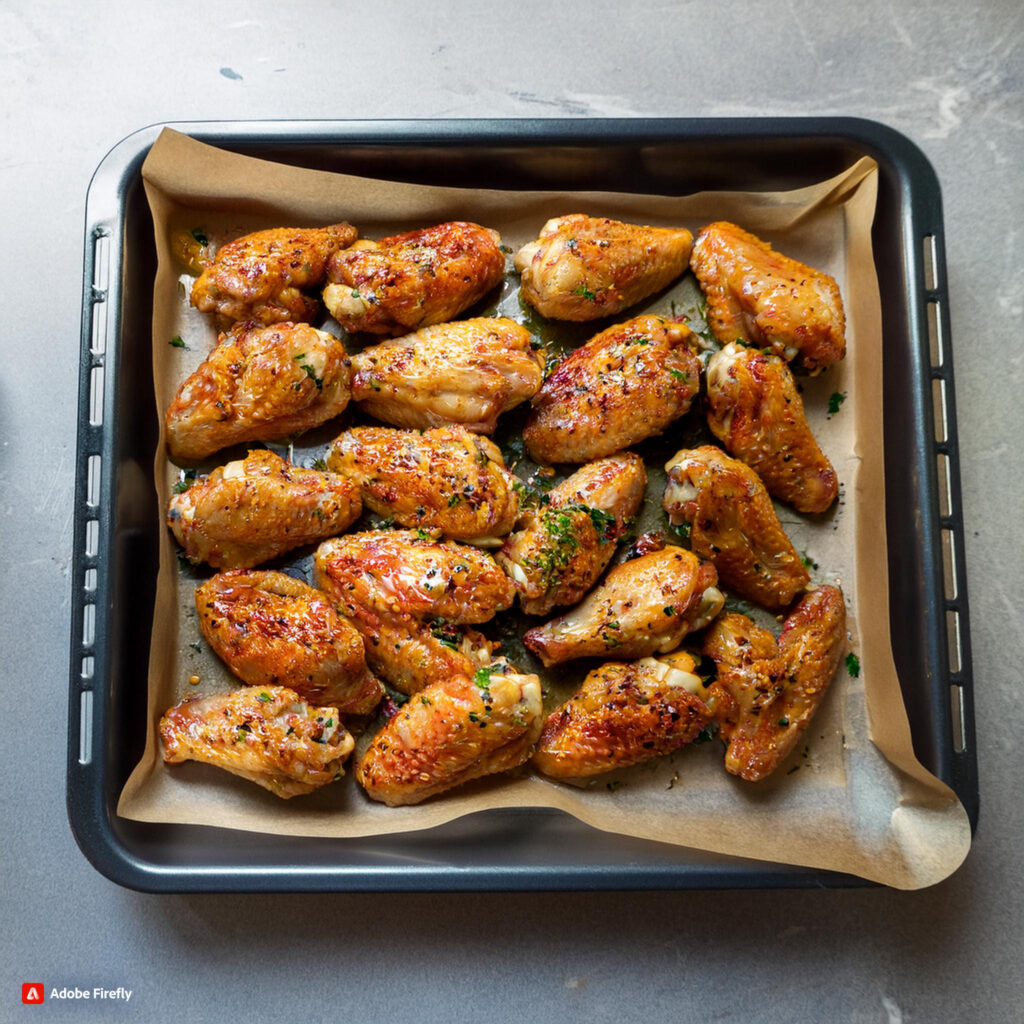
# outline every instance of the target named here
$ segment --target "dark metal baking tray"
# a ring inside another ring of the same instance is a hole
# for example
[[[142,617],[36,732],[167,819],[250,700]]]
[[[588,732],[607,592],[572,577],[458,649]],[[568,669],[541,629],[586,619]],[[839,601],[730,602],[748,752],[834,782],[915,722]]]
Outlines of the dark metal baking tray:
[[[70,823],[80,847],[97,869],[120,884],[147,891],[352,891],[699,888],[863,885],[863,880],[825,871],[736,859],[598,832],[556,810],[488,811],[419,833],[345,840],[256,835],[200,826],[147,824],[118,818],[115,809],[123,784],[141,755],[146,729],[145,684],[161,522],[152,471],[158,426],[152,399],[151,324],[155,253],[152,221],[142,186],[141,165],[162,124],[132,134],[104,157],[89,187],[86,212],[72,613],[67,794]],[[224,149],[300,166],[425,184],[682,194],[711,189],[778,190],[802,187],[837,174],[866,154],[879,162],[880,180],[873,239],[883,312],[886,505],[893,651],[918,758],[957,793],[975,825],[978,803],[967,596],[940,189],[934,171],[915,144],[882,124],[858,119],[455,120],[178,123],[170,127]]]

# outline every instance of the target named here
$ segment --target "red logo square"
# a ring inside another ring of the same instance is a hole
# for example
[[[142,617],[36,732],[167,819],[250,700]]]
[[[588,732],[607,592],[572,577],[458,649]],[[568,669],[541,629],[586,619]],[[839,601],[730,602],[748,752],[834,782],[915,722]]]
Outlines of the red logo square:
[[[22,1002],[29,1005],[42,1004],[45,1000],[45,986],[41,983],[26,983],[22,985]]]

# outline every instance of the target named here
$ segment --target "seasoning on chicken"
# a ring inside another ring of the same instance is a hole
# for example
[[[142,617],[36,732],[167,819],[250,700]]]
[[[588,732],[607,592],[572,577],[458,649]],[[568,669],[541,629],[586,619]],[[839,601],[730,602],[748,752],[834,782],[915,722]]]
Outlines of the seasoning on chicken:
[[[788,366],[781,358],[736,344],[730,344],[710,358],[707,369],[708,424],[714,434],[734,456],[752,468],[773,496],[788,503],[801,513],[820,513],[826,511],[838,497],[838,481],[834,468],[821,450],[805,418],[803,404]]]
[[[817,710],[836,672],[845,642],[846,614],[844,596],[838,587],[820,586],[804,596],[786,619],[777,643],[771,633],[755,625],[748,617],[733,613],[723,615],[712,624],[704,640],[703,652],[717,663],[717,680],[709,686],[707,702],[719,724],[719,736],[728,743],[725,758],[726,770],[750,782],[769,776],[788,756]]]
[[[577,213],[549,220],[541,230],[539,239],[524,246],[515,256],[515,265],[521,276],[523,299],[545,317],[571,321],[588,321],[615,315],[667,286],[686,271],[693,237],[687,229],[641,226]]]
[[[166,415],[166,433],[170,457],[180,464],[201,460],[228,446],[247,442],[276,440],[311,429],[342,413],[349,401],[350,365],[343,343],[332,335],[303,324],[288,323],[263,327],[247,321],[221,336],[213,351],[180,388]]]
[[[689,523],[692,551],[715,564],[721,582],[742,597],[773,610],[785,609],[810,580],[809,572],[779,522],[769,495],[753,470],[712,445],[678,452],[666,466],[668,477],[662,505],[673,524]]]
[[[500,451],[493,442],[458,425],[419,432],[381,427],[359,427],[346,431],[332,443],[327,458],[327,468],[350,477],[359,486],[364,503],[375,512],[407,527],[441,530],[448,538],[497,547],[501,537],[511,531],[520,512],[515,477],[506,470]]]
[[[740,342],[769,348],[789,362],[799,357],[805,368],[814,372],[842,359],[845,353],[845,315],[838,286],[833,278],[779,253],[755,236],[728,222],[717,222],[704,227],[694,244],[689,263],[707,298],[710,327],[721,344]]]
[[[324,281],[328,258],[356,240],[358,231],[346,222],[322,228],[278,228],[252,233],[227,244],[217,251],[212,264],[204,268],[192,287],[190,301],[199,311],[218,314],[230,321],[254,320],[264,324],[283,322],[309,322],[315,318],[320,308],[318,297],[305,294],[305,289],[317,289]]]
[[[366,411],[378,419],[400,427],[423,429],[459,423],[470,430],[491,435],[500,415],[535,395],[543,379],[545,358],[543,350],[535,349],[530,333],[524,327],[507,318],[478,318],[429,326],[398,339],[390,340],[366,349],[352,358],[352,397]]]
[[[158,725],[167,764],[193,760],[219,767],[255,783],[284,799],[306,794],[344,776],[343,766],[354,746],[354,740],[341,723],[338,710],[332,706],[313,707],[285,686],[246,687],[229,693],[186,699],[166,712]]]
[[[520,522],[520,529],[508,537],[496,558],[510,576],[519,592],[521,607],[530,615],[547,615],[554,606],[574,604],[581,600],[610,562],[618,540],[642,502],[647,478],[642,458],[632,453],[624,453],[587,464],[547,494],[548,504],[527,510]]]
[[[399,336],[422,327],[454,319],[503,281],[505,264],[498,233],[470,222],[451,222],[384,238],[378,242],[362,241],[330,258],[323,298],[330,312],[347,331]]]
[[[609,662],[590,672],[579,689],[567,702],[547,716],[533,761],[539,770],[552,778],[589,776],[629,766],[673,752],[693,741],[712,719],[710,711],[698,694],[704,691],[700,677],[693,673],[694,661],[685,651],[660,658],[646,657],[634,663]]]
[[[543,464],[588,461],[613,454],[665,430],[668,425],[686,413],[699,390],[701,364],[691,346],[692,333],[685,325],[647,314],[603,330],[559,363],[532,400],[533,408],[523,432],[530,457]]]
[[[341,714],[365,714],[373,710],[385,693],[382,685],[367,669],[362,635],[340,616],[323,593],[282,572],[241,570],[217,574],[196,588],[195,601],[203,636],[229,669],[249,686],[287,686],[308,702],[335,706]]]
[[[429,685],[403,705],[376,737],[356,766],[356,778],[371,798],[391,806],[415,804],[471,780],[520,766],[530,757],[542,726],[542,698],[539,677],[522,674],[506,663],[498,662],[471,675]]]
[[[580,605],[544,625],[525,632],[524,643],[548,667],[575,658],[606,655],[612,652],[618,658],[635,658],[674,650],[688,633],[702,628],[716,616],[725,602],[716,586],[717,576],[714,566],[697,558],[692,552],[676,547],[668,547],[614,567]]]
[[[338,534],[352,524],[362,512],[357,485],[341,475],[294,466],[269,450],[254,450],[241,460],[219,467],[170,499],[167,522],[191,562],[205,562],[215,568],[250,568],[296,547]]]

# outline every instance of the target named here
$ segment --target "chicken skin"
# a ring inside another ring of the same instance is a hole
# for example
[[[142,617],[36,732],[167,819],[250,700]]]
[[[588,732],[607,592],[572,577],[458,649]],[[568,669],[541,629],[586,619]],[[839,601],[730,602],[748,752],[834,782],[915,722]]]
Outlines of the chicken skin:
[[[606,329],[567,356],[547,378],[532,402],[533,408],[523,432],[530,456],[539,463],[582,462],[611,455],[647,438],[662,433],[668,425],[686,413],[699,390],[701,363],[691,347],[692,333],[685,325],[647,314]]]
[[[779,640],[744,616],[732,613],[721,616],[707,631],[703,651],[717,663],[718,677],[708,690],[708,703],[719,724],[719,736],[728,743],[724,763],[729,772],[748,781],[757,781],[770,775],[791,752],[819,706],[835,674],[844,648],[846,615],[843,593],[838,587],[820,586],[804,596],[786,619]]]
[[[165,417],[168,452],[176,462],[185,464],[201,460],[230,445],[254,441],[276,440],[309,430],[342,413],[350,399],[350,365],[343,343],[333,336],[304,324],[287,323],[274,326],[258,326],[249,321],[222,335],[215,350],[181,386]]]
[[[643,500],[647,477],[642,458],[632,453],[624,453],[588,464],[548,493],[548,505],[525,512],[518,531],[508,537],[496,558],[515,583],[523,610],[530,615],[547,615],[554,606],[574,604],[581,600],[601,575],[616,550],[616,543]]]
[[[732,455],[754,469],[770,493],[803,514],[825,512],[838,497],[838,481],[834,468],[821,450],[805,418],[802,401],[788,365],[779,357],[731,343],[711,357],[707,369],[708,425]]]
[[[220,467],[171,498],[166,521],[192,563],[205,562],[217,569],[252,567],[302,545],[338,534],[352,524],[362,512],[357,485],[345,477],[292,465],[268,450],[253,450],[243,459]]]
[[[540,771],[551,777],[585,777],[636,764],[654,757],[669,754],[691,742],[712,721],[711,712],[697,694],[703,691],[701,679],[693,674],[694,662],[684,651],[665,659],[644,658],[635,663],[609,662],[590,672],[575,695],[546,718],[533,762]]]
[[[529,331],[508,318],[480,318],[428,326],[414,333],[364,350],[353,358],[352,398],[373,417],[396,426],[423,429],[458,423],[472,431],[491,435],[496,427],[498,416],[532,397],[542,385],[545,361],[544,350],[535,349]]]
[[[722,345],[736,341],[770,349],[788,361],[798,357],[807,370],[815,372],[842,359],[845,353],[845,315],[839,289],[833,278],[777,252],[760,239],[729,222],[717,222],[704,227],[694,244],[689,263],[707,298],[710,327]]]
[[[662,289],[686,271],[693,237],[688,230],[640,226],[577,213],[549,220],[541,230],[540,237],[519,250],[513,262],[520,273],[523,299],[545,317],[570,321],[589,321],[617,314]]]
[[[616,566],[580,605],[554,620],[525,632],[524,643],[547,667],[580,657],[602,656],[612,652],[619,658],[638,658],[675,649],[687,634],[702,628],[720,612],[725,599],[716,586],[717,576],[714,566],[682,548],[670,546]]]
[[[810,581],[809,572],[781,526],[765,487],[751,469],[712,446],[679,451],[666,466],[668,477],[662,505],[673,524],[689,523],[692,551],[715,564],[721,582],[742,597],[775,611],[785,608]]]
[[[404,704],[374,740],[356,767],[356,778],[372,799],[394,806],[414,804],[476,778],[518,767],[530,757],[543,722],[541,686],[538,676],[519,674],[509,664],[500,662],[469,677],[456,678],[427,687]]]
[[[367,669],[363,641],[357,630],[339,615],[323,593],[282,572],[241,570],[219,573],[196,588],[195,599],[202,635],[231,671],[249,686],[285,686],[312,704],[331,704],[342,714],[366,714],[373,710],[385,693],[381,684]]]
[[[359,486],[364,503],[376,513],[392,518],[402,526],[441,530],[448,538],[498,546],[500,538],[511,531],[520,512],[515,477],[506,470],[500,451],[494,443],[458,425],[419,432],[380,427],[357,427],[345,432],[332,443],[327,458],[328,469],[349,476]]]
[[[337,708],[311,706],[290,689],[280,686],[250,687],[209,697],[187,699],[167,711],[158,724],[167,764],[192,760],[216,766],[256,783],[285,799],[309,793],[343,776],[343,764],[354,748],[354,740],[342,725]]]
[[[283,322],[309,322],[315,318],[320,307],[317,297],[305,294],[303,289],[316,289],[324,282],[328,260],[338,251],[350,245],[357,237],[357,230],[345,222],[322,228],[282,228],[260,231],[235,240],[218,250],[211,265],[204,268],[192,286],[190,303],[202,312],[215,313],[231,322],[254,320],[264,324]]]
[[[451,222],[384,238],[378,242],[362,241],[347,250],[336,253],[329,261],[323,299],[330,312],[347,331],[399,336],[422,327],[454,319],[504,281],[505,260],[498,233],[470,222]]]

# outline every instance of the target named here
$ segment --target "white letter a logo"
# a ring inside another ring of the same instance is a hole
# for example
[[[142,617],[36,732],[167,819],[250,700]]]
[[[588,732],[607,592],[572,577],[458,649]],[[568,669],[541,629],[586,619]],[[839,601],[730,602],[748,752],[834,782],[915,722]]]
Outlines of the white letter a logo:
[[[29,988],[25,994],[25,1002],[39,1002],[42,998],[38,989],[34,986]]]

